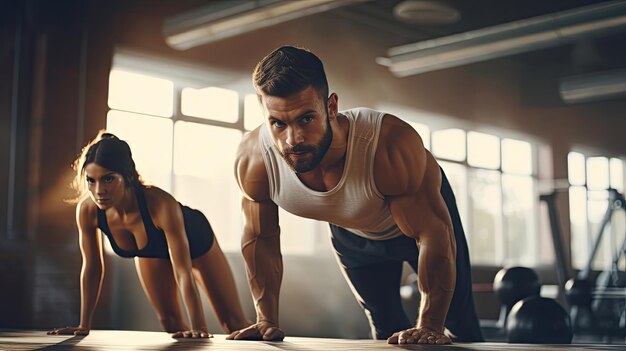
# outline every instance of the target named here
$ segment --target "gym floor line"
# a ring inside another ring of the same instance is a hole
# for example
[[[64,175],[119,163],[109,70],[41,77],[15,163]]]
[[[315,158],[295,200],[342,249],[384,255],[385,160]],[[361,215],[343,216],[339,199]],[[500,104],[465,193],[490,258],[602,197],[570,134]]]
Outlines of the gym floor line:
[[[277,351],[356,350],[362,351],[373,350],[451,350],[457,351],[466,350],[480,351],[503,350],[533,350],[537,351],[566,350],[576,351],[581,350],[624,350],[624,345],[573,344],[565,345],[517,344],[495,343],[459,343],[451,345],[389,345],[384,341],[294,337],[288,337],[282,342],[244,341],[233,341],[225,340],[225,335],[218,334],[209,339],[190,339],[176,340],[171,338],[168,334],[161,332],[134,331],[92,330],[89,336],[47,336],[45,331],[25,330],[6,330],[0,332],[0,350],[12,351],[17,350],[82,350],[97,351],[120,350],[156,350],[160,351],[179,350],[192,350],[227,351],[242,350],[257,351],[270,350]]]

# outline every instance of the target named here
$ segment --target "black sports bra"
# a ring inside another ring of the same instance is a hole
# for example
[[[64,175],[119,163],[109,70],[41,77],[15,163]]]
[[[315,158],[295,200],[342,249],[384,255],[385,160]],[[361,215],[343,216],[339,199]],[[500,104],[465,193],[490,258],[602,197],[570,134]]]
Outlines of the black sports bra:
[[[168,246],[164,231],[156,227],[153,222],[148,209],[143,186],[139,185],[134,188],[141,216],[148,239],[146,247],[132,251],[127,251],[120,248],[115,241],[111,233],[106,217],[106,212],[100,209],[97,210],[98,222],[98,227],[108,238],[112,248],[117,255],[128,258],[134,257],[157,258],[169,259],[169,253]],[[207,252],[213,244],[214,235],[209,223],[205,216],[199,211],[190,208],[181,204],[187,236],[189,243],[191,257],[196,258]]]

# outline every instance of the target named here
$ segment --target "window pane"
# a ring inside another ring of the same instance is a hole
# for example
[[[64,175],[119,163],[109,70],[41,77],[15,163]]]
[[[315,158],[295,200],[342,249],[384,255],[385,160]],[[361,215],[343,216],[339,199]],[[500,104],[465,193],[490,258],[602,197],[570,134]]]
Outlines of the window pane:
[[[418,133],[422,139],[424,146],[427,150],[430,150],[430,128],[426,125],[419,123],[410,121],[406,122],[413,127]]]
[[[254,129],[264,122],[263,112],[257,96],[258,95],[252,94],[247,94],[244,99],[244,125],[245,129],[250,130]]]
[[[574,186],[569,188],[569,204],[570,218],[571,244],[572,266],[577,269],[583,269],[587,262],[591,244],[587,229],[587,192],[585,186]]]
[[[502,170],[507,173],[513,173],[527,175],[531,175],[533,172],[533,165],[532,148],[530,143],[523,141],[504,138],[502,141]]]
[[[150,76],[113,69],[110,74],[108,104],[110,108],[153,115],[165,117],[171,117],[173,113],[173,107],[174,95],[173,84],[171,81]]]
[[[606,212],[608,205],[608,191],[588,191],[588,210],[591,235],[593,242],[597,241],[602,220]],[[603,270],[608,266],[611,260],[610,243],[609,232],[610,226],[606,226],[602,235],[601,243],[596,255],[592,262],[592,268],[598,270]],[[594,244],[593,243],[587,247],[590,251]]]
[[[467,146],[468,148],[467,159],[470,166],[481,167],[495,169],[499,168],[500,164],[500,139],[496,136],[475,132],[468,132],[467,136],[468,140]]]
[[[469,174],[468,188],[471,203],[470,212],[471,224],[468,231],[470,251],[473,263],[491,265],[500,264],[503,258],[502,253],[499,249],[503,247],[501,235],[502,203],[502,196],[500,180],[500,173],[496,171],[478,170],[472,170]]]
[[[528,266],[533,265],[536,261],[535,252],[536,254],[535,220],[534,203],[535,195],[533,184],[533,178],[528,176],[506,175],[502,176],[504,228],[506,234],[505,241],[506,249],[504,265],[519,265]]]
[[[233,174],[234,161],[236,150],[241,139],[241,132],[237,130],[186,122],[177,122],[175,126],[174,159],[175,187],[174,196],[182,203],[191,207],[201,210],[209,220],[222,248],[226,250],[239,250],[242,227],[241,209],[241,196]]]
[[[610,158],[610,186],[618,191],[622,192],[624,188],[624,171],[623,173],[624,168],[623,161],[617,158]]]
[[[281,248],[283,253],[304,255],[313,253],[315,249],[316,232],[321,230],[321,222],[297,216],[286,211],[281,208],[279,210],[279,217],[281,232]]]
[[[107,114],[107,130],[127,142],[130,146],[137,170],[147,184],[155,185],[166,191],[170,192],[172,155],[171,147],[172,141],[172,121],[168,119],[112,110]]]
[[[583,154],[575,152],[569,152],[567,162],[568,160],[568,180],[571,185],[581,186],[585,185],[586,180],[585,169],[585,157]]]
[[[622,247],[626,238],[626,211],[614,211],[611,220],[611,225],[610,229],[612,242],[610,246],[610,256],[614,258],[614,254]],[[626,261],[625,255],[623,255],[618,263],[618,267],[622,272],[626,269],[624,265]]]
[[[609,188],[609,163],[607,157],[591,157],[587,159],[587,185],[589,190],[603,190]]]
[[[466,154],[465,146],[466,148],[465,131],[458,129],[448,129],[432,132],[432,149],[435,156],[456,161],[464,161]]]
[[[461,218],[463,224],[467,234],[467,230],[468,220],[467,215],[468,211],[467,188],[467,171],[465,166],[451,162],[439,161],[438,163],[444,171],[454,193]]]
[[[238,120],[239,106],[239,97],[236,91],[214,87],[209,87],[201,89],[184,88],[182,92],[181,111],[184,115],[215,120],[234,123]]]

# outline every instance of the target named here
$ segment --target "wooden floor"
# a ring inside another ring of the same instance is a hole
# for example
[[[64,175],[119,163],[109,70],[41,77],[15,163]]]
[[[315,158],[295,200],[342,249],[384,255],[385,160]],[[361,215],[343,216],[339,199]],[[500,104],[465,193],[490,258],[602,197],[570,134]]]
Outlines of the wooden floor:
[[[270,350],[274,351],[353,350],[365,351],[370,350],[451,350],[455,351],[468,350],[484,351],[499,350],[535,350],[540,351],[563,350],[626,350],[625,345],[533,345],[490,343],[469,343],[440,346],[426,345],[389,345],[382,341],[288,337],[282,342],[238,341],[225,340],[225,335],[218,335],[210,339],[193,340],[189,339],[178,341],[171,338],[168,334],[160,332],[118,331],[95,330],[87,337],[67,336],[48,336],[44,331],[0,331],[0,350],[6,351],[21,350],[86,350],[97,351],[120,350],[156,350],[160,351],[177,350],[242,351],[240,350],[255,351]]]

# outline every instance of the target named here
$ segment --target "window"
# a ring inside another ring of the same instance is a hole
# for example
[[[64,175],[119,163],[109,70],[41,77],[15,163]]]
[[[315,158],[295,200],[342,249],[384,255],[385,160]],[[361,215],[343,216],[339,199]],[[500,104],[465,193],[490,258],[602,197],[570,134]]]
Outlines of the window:
[[[588,264],[592,249],[596,241],[600,240],[598,250],[591,263],[591,268],[595,270],[603,270],[611,265],[615,255],[622,246],[626,230],[624,211],[613,211],[610,220],[601,234],[600,230],[603,220],[609,209],[610,189],[614,189],[623,195],[624,187],[624,163],[622,159],[599,156],[590,157],[578,152],[569,152],[568,158],[569,204],[570,217],[572,266],[577,269],[584,269]],[[620,264],[624,265],[624,257]]]
[[[181,203],[200,210],[208,217],[223,250],[238,251],[243,224],[241,212],[241,195],[234,176],[233,170],[236,151],[244,133],[261,125],[263,121],[262,112],[255,94],[244,95],[237,91],[218,86],[204,86],[174,77],[163,77],[162,73],[144,72],[138,67],[150,67],[150,61],[140,65],[136,64],[129,68],[115,66],[110,74],[109,107],[106,129],[129,143],[137,169],[147,184],[155,185],[170,193]],[[281,211],[281,242],[284,254],[313,254],[317,235],[326,235],[327,230],[322,223],[301,218]]]
[[[536,236],[537,226],[538,196],[536,196],[536,178],[533,165],[534,160],[532,145],[526,141],[500,137],[480,132],[462,130],[457,128],[434,131],[431,137],[433,154],[446,174],[454,191],[462,221],[466,232],[472,263],[480,265],[534,265],[546,259],[540,257],[538,240]]]

